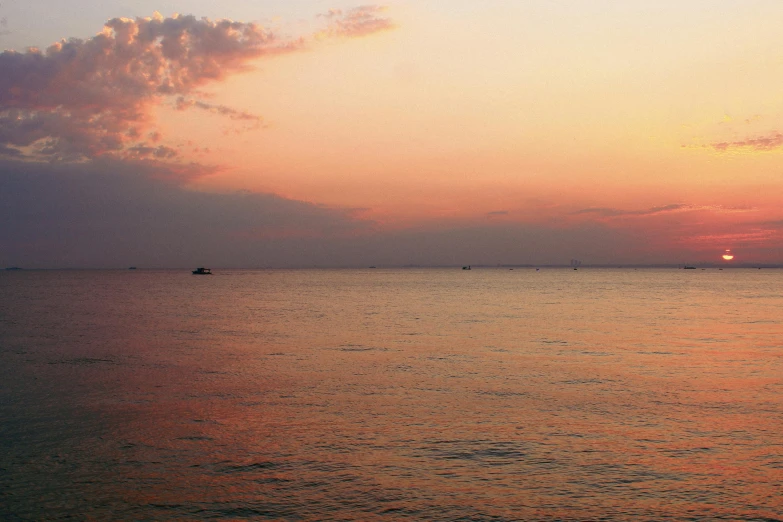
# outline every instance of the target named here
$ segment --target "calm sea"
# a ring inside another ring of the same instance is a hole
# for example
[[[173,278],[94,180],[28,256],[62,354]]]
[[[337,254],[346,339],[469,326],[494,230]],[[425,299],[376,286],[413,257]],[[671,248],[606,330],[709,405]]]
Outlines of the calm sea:
[[[427,269],[218,271],[211,277],[193,276],[187,271],[21,271],[0,273],[0,520],[200,520],[223,519],[324,520],[783,520],[783,270],[567,269]]]

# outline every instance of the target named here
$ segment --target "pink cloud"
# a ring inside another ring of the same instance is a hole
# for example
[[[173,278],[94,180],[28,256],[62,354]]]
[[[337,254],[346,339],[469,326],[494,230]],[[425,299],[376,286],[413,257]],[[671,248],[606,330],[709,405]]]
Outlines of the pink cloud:
[[[244,127],[224,131],[228,133],[262,127],[264,119],[249,112],[219,104],[208,103],[202,87],[222,81],[229,76],[252,69],[254,61],[261,57],[305,49],[307,40],[303,38],[282,38],[256,24],[176,15],[167,19],[157,13],[149,18],[115,18],[107,21],[100,33],[89,39],[72,38],[55,43],[44,50],[30,48],[23,52],[7,51],[0,53],[0,157],[55,162],[78,162],[106,158],[136,162],[171,163],[173,169],[161,169],[177,176],[215,170],[212,166],[201,168],[182,164],[178,149],[170,146],[155,126],[154,107],[165,104],[180,110],[197,109],[224,117]],[[362,36],[394,27],[391,20],[380,15],[386,9],[379,6],[363,6],[343,11],[334,9],[322,17],[328,20],[328,28],[313,37],[340,38]]]
[[[264,55],[290,51],[301,47],[301,40],[283,41],[257,24],[181,16],[167,18],[157,15],[150,18],[116,18],[108,21],[100,34],[87,40],[75,39],[63,40],[43,51],[32,48],[24,52],[4,51],[0,57],[0,145],[12,151],[21,151],[30,156],[48,160],[70,161],[109,155],[138,157],[140,151],[154,150],[152,156],[168,158],[174,157],[168,149],[153,148],[139,137],[152,126],[151,108],[169,96],[186,96],[205,84],[222,81],[226,76],[250,69],[252,60]],[[196,101],[193,106],[239,120],[259,120],[256,116],[226,107]],[[152,130],[148,134],[152,143],[161,137]]]
[[[365,5],[346,10],[334,9],[320,16],[328,20],[328,27],[316,36],[323,37],[345,37],[349,38],[366,36],[375,33],[395,28],[394,22],[382,14],[388,9],[384,6],[372,5]]]
[[[759,151],[771,151],[783,147],[783,134],[776,132],[766,137],[751,138],[743,140],[730,142],[721,142],[712,144],[711,147],[718,151],[726,151],[730,149],[743,149]]]

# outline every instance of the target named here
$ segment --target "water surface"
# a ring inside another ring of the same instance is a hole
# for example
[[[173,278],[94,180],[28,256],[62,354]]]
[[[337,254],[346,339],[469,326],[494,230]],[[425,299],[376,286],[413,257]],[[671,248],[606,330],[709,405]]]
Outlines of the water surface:
[[[275,270],[261,271],[219,270],[211,277],[194,277],[187,271],[19,271],[0,274],[0,519],[187,520],[237,519],[326,520],[418,519],[423,520],[783,520],[783,272],[776,270],[581,270],[558,269]]]

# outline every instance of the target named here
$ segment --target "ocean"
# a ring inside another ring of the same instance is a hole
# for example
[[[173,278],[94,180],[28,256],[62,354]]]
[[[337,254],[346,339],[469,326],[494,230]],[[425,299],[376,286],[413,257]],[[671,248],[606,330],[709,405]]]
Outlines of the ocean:
[[[214,270],[214,276],[194,276],[187,270],[0,271],[0,519],[8,520],[524,520],[783,520],[783,270],[572,269],[490,268],[465,271],[458,269]]]

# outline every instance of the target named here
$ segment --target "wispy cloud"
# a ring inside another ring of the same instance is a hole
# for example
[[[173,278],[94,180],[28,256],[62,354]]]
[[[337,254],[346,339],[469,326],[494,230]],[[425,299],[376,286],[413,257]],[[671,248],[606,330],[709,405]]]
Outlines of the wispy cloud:
[[[752,138],[736,141],[729,141],[719,142],[711,144],[712,148],[718,151],[726,151],[730,149],[734,149],[758,151],[771,151],[783,147],[783,135],[779,132],[775,132],[767,136]]]
[[[681,238],[681,242],[688,244],[707,244],[711,245],[720,244],[737,245],[760,244],[766,243],[779,234],[779,231],[770,229],[753,229],[747,231],[732,233],[721,233],[698,235],[688,236]]]
[[[727,207],[716,205],[669,204],[667,205],[638,210],[625,210],[613,208],[599,207],[586,208],[572,212],[572,215],[594,215],[607,218],[645,216],[651,216],[677,213],[703,211],[708,211],[718,213],[737,213],[752,212],[757,209],[750,207]]]
[[[641,216],[646,216],[667,213],[687,211],[694,209],[688,205],[676,204],[668,205],[641,210],[624,210],[612,208],[598,207],[593,207],[579,210],[572,213],[574,215],[580,215],[591,214],[603,217]]]
[[[509,215],[509,211],[505,210],[501,210],[497,211],[491,211],[486,213],[486,217],[491,219],[493,218],[504,217]]]
[[[200,87],[251,68],[251,61],[263,55],[290,51],[301,46],[299,41],[282,40],[259,25],[225,20],[198,19],[192,16],[163,17],[157,14],[149,18],[116,18],[108,21],[100,34],[87,40],[71,39],[58,42],[44,51],[32,48],[24,52],[4,51],[0,57],[0,145],[39,159],[62,161],[75,161],[109,155],[120,157],[127,153],[133,156],[150,145],[140,138],[152,125],[151,108],[170,96],[186,97]],[[240,120],[259,120],[255,116],[226,107],[196,102],[197,107]]]
[[[387,6],[371,5],[365,5],[346,10],[332,9],[319,16],[328,20],[328,27],[318,34],[317,37],[360,37],[395,28],[395,25],[391,18],[384,16]]]
[[[224,105],[216,104],[212,104],[199,100],[179,96],[174,104],[176,109],[182,111],[192,108],[203,110],[215,114],[221,115],[227,117],[232,120],[248,122],[251,128],[257,128],[261,126],[263,122],[263,118],[261,116],[244,111],[238,110]]]

